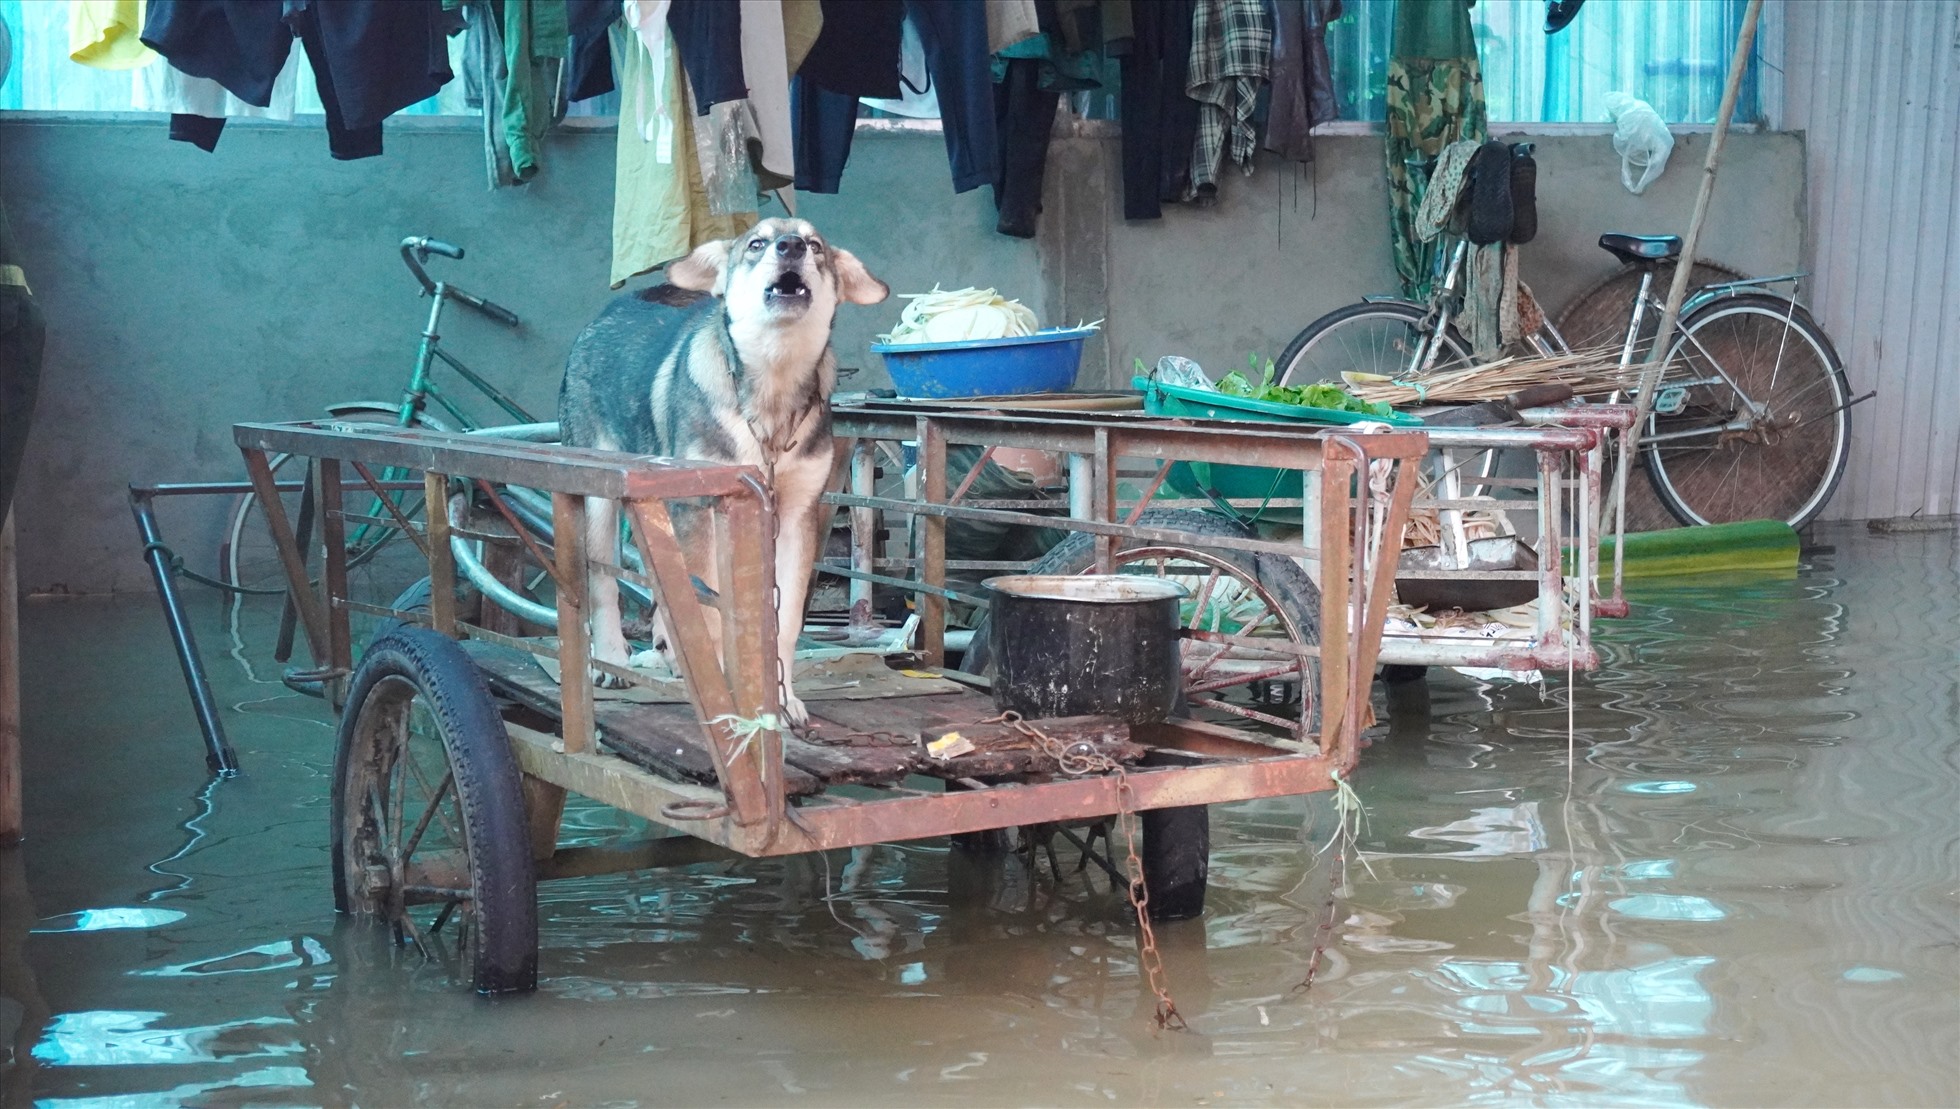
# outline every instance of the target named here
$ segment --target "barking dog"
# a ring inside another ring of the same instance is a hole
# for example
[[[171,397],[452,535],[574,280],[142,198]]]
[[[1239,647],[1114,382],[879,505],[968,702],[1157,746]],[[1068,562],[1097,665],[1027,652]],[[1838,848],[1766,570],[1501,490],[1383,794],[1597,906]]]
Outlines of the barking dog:
[[[772,485],[778,530],[774,560],[781,674],[790,675],[810,578],[828,514],[819,501],[838,471],[829,403],[837,371],[829,340],[838,303],[876,304],[890,292],[851,253],[831,246],[807,221],[771,218],[737,239],[706,244],[668,267],[668,284],[617,297],[574,342],[560,396],[560,423],[565,444],[759,468]],[[606,574],[593,574],[588,595],[594,658],[626,666],[629,650],[621,625],[617,580]],[[753,582],[715,582],[712,523],[705,513],[674,506],[675,533],[694,570],[710,590],[756,588]],[[607,500],[588,500],[588,549],[597,556],[618,550],[617,504]],[[798,727],[808,720],[803,704],[785,688],[783,712]]]

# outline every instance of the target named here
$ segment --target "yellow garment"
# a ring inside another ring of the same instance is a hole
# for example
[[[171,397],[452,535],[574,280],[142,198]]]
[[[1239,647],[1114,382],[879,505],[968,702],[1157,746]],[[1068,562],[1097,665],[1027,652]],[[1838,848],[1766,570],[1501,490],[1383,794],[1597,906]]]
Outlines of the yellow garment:
[[[129,70],[149,65],[158,55],[139,40],[144,16],[144,0],[72,0],[70,16],[70,56],[72,60],[95,68],[109,70]]]
[[[822,14],[820,0],[782,0],[782,17],[785,34],[785,49],[788,73],[793,77],[814,44],[822,29]]]
[[[673,125],[670,145],[646,139],[623,112],[618,132],[611,284],[616,289],[630,279],[684,256],[703,243],[736,236],[754,224],[759,216],[753,211],[713,216],[695,150],[692,114],[685,100],[686,79],[672,46],[665,51],[664,105]],[[611,27],[611,51],[622,105],[637,104],[641,89],[651,85],[653,74],[649,54],[622,20]]]

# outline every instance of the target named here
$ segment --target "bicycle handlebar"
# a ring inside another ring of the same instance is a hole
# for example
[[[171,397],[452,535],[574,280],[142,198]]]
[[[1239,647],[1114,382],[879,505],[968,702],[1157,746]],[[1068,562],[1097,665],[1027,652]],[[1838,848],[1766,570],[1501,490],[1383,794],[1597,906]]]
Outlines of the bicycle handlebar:
[[[426,295],[437,295],[438,283],[429,276],[424,266],[429,254],[437,254],[456,260],[464,258],[465,252],[462,247],[424,236],[411,236],[403,239],[400,245],[400,252],[404,263],[415,277]],[[496,322],[511,328],[520,326],[519,316],[509,310],[447,283],[440,283],[444,294],[455,299]]]

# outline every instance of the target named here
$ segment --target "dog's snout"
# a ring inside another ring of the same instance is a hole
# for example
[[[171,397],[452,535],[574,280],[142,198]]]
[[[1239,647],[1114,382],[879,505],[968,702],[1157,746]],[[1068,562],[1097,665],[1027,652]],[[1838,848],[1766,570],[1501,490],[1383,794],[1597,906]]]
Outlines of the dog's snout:
[[[775,250],[780,259],[787,261],[794,261],[802,259],[807,251],[807,242],[802,236],[792,234],[783,236],[775,241]]]

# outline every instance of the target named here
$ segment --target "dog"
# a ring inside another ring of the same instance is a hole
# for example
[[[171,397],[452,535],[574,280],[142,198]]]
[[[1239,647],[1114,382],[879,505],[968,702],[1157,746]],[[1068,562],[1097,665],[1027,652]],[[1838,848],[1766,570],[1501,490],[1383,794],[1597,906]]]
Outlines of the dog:
[[[788,687],[813,567],[831,513],[820,501],[841,471],[842,457],[833,443],[829,400],[837,378],[830,333],[839,303],[877,304],[890,293],[850,252],[835,247],[803,219],[769,218],[736,239],[706,243],[668,267],[666,284],[619,296],[575,339],[560,394],[561,437],[566,445],[758,467],[768,479],[775,505],[778,655],[785,684],[782,709],[792,727],[807,724],[807,709]],[[593,656],[608,663],[628,665],[630,649],[622,629],[617,579],[595,572],[588,593]],[[673,505],[676,537],[707,593],[750,583],[716,583],[713,526],[707,513]],[[617,503],[592,497],[587,503],[587,545],[595,558],[618,550]],[[719,657],[720,624],[708,621]],[[600,686],[618,683],[600,672],[593,677]],[[665,622],[656,614],[656,639]]]

